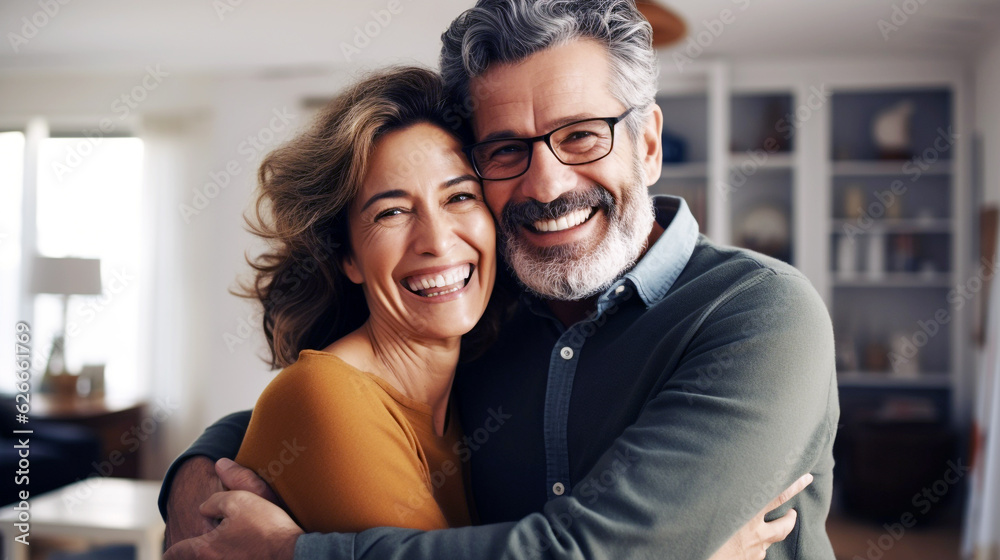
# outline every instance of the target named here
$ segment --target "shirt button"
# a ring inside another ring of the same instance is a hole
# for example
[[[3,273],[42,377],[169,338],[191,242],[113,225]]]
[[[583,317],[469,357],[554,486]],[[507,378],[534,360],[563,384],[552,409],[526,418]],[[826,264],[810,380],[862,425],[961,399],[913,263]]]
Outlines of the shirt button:
[[[620,294],[626,290],[624,289],[626,289],[624,285],[620,285],[615,289],[615,293],[618,294]]]
[[[563,359],[568,360],[572,359],[574,354],[573,349],[567,346],[568,347],[563,347],[560,351],[560,355]]]
[[[564,494],[565,490],[563,483],[559,482],[557,482],[553,485],[552,490],[555,495],[560,496]]]

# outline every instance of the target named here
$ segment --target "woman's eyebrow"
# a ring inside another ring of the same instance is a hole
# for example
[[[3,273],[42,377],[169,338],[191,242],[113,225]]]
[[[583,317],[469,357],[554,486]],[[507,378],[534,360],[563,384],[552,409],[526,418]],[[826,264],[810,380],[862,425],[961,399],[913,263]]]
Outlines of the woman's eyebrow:
[[[471,174],[466,174],[448,180],[441,185],[441,188],[447,188],[463,183],[467,181],[479,182],[478,178]]]
[[[405,191],[397,189],[395,190],[390,190],[381,192],[374,195],[367,200],[361,209],[362,212],[374,203],[380,200],[388,198],[405,198],[409,195]]]

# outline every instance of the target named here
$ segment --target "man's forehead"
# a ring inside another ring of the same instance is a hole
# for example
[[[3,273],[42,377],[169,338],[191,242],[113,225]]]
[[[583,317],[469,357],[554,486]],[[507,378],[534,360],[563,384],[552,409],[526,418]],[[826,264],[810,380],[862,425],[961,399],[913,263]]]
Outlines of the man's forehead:
[[[612,110],[615,100],[609,89],[607,52],[593,41],[578,41],[569,44],[544,50],[519,63],[498,65],[470,81],[470,92],[473,102],[472,119],[477,139],[500,130],[509,130],[533,135],[570,115],[594,113],[595,116]]]

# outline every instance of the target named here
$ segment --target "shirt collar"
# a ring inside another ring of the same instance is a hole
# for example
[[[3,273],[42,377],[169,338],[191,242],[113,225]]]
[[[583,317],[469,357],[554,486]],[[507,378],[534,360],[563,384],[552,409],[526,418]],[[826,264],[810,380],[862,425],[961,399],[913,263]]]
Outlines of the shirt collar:
[[[686,266],[693,252],[699,236],[698,225],[684,199],[674,196],[658,195],[652,197],[656,220],[665,230],[634,267],[608,288],[598,299],[598,314],[618,298],[614,297],[623,292],[618,288],[630,282],[647,308],[662,300]],[[543,301],[525,292],[521,299],[534,313],[545,316],[552,316]]]
[[[653,245],[649,247],[641,259],[623,278],[632,282],[644,303],[649,307],[663,299],[688,263],[693,252],[699,236],[699,227],[684,199],[672,196],[659,195],[652,197],[657,221],[665,230]]]

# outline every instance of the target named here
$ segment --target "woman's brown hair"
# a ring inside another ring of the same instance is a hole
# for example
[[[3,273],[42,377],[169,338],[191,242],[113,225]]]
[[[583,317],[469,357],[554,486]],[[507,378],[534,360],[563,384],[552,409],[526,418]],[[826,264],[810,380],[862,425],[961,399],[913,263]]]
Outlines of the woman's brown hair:
[[[237,295],[258,300],[263,304],[263,328],[270,348],[270,367],[284,367],[294,362],[302,349],[321,349],[361,326],[369,315],[361,287],[351,282],[342,272],[341,261],[350,249],[346,212],[359,191],[377,141],[390,132],[421,122],[432,123],[456,135],[465,144],[470,138],[467,126],[447,110],[447,101],[439,74],[418,67],[398,67],[377,72],[358,82],[327,105],[308,130],[266,156],[258,171],[259,191],[251,216],[246,217],[251,232],[269,241],[269,249],[256,258],[246,258],[255,273],[252,283],[240,285]],[[462,342],[474,341],[478,348],[494,339],[498,326],[497,313],[491,311]],[[463,346],[466,357],[470,350]]]

